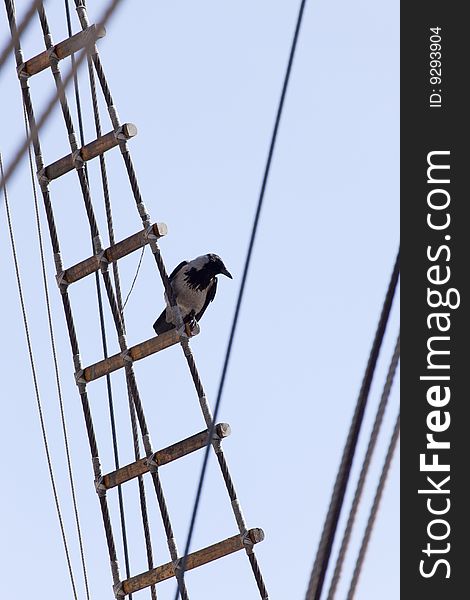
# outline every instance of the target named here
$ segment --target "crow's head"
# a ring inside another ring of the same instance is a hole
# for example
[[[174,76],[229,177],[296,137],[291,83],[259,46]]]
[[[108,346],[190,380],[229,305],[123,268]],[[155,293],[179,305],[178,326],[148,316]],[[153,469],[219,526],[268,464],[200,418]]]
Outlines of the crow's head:
[[[222,274],[232,279],[233,279],[232,275],[227,269],[219,256],[211,253],[206,255],[207,261],[204,268],[211,272],[213,276],[220,274]]]

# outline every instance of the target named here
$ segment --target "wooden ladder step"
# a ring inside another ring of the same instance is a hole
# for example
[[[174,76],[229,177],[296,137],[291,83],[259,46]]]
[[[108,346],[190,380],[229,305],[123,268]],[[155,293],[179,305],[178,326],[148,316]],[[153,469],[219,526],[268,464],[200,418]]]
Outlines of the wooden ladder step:
[[[39,178],[44,177],[48,183],[71,171],[96,157],[117,146],[123,141],[127,141],[137,135],[137,127],[131,123],[125,123],[118,128],[100,137],[84,146],[75,153],[71,153],[61,158],[47,166],[38,173]]]
[[[59,61],[88,46],[91,48],[99,38],[103,38],[106,34],[105,28],[92,25],[82,31],[53,46],[52,51]],[[51,66],[50,57],[50,51],[44,51],[23,63],[18,71],[20,77],[24,76],[28,77],[36,74],[46,69]]]
[[[102,264],[103,258],[106,262],[111,263],[116,261],[143,247],[151,241],[151,235],[158,239],[167,234],[167,226],[163,223],[156,223],[152,225],[150,230],[142,230],[135,234],[105,249],[102,257],[94,255],[80,262],[65,270],[61,276],[61,282],[68,284],[73,283],[99,270]]]
[[[208,439],[209,430],[207,429],[198,433],[172,445],[158,451],[153,454],[152,458],[158,467],[162,466],[205,447]],[[148,458],[145,457],[141,459],[118,469],[103,476],[102,482],[106,489],[110,489],[140,476],[149,472],[151,467],[148,464]],[[226,423],[218,423],[215,428],[215,438],[220,439],[228,437],[231,433],[230,426]]]
[[[188,571],[238,551],[247,547],[247,541],[250,546],[258,543],[264,540],[264,533],[262,529],[258,528],[249,529],[245,539],[239,534],[207,547],[189,554],[188,553],[185,570]],[[169,562],[143,573],[122,581],[120,586],[124,595],[128,595],[175,576],[175,566],[173,562]]]
[[[104,376],[124,367],[128,364],[128,360],[137,361],[142,359],[176,344],[180,342],[180,337],[176,329],[174,329],[149,339],[134,346],[128,349],[126,354],[120,353],[104,359],[85,368],[76,375],[77,382],[87,383]],[[186,331],[191,337],[196,334],[197,329],[193,332]]]

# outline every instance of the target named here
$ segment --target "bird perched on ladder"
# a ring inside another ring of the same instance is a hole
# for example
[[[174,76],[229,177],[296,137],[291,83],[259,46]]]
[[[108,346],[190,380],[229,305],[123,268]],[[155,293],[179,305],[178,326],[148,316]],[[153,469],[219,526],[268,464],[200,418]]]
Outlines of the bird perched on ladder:
[[[215,296],[217,288],[217,275],[222,274],[232,279],[231,275],[218,255],[209,253],[198,257],[190,261],[183,261],[172,272],[169,277],[184,323],[189,325],[200,320],[208,306]],[[171,330],[176,326],[171,321],[171,314],[167,308],[161,314],[155,322],[153,328],[158,335]]]

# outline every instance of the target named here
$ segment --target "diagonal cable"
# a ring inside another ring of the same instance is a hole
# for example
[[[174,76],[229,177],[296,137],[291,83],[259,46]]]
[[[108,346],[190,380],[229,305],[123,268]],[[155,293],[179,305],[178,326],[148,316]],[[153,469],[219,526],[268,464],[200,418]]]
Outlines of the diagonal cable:
[[[301,0],[297,20],[281,94],[279,102],[267,158],[249,243],[241,282],[227,347],[216,400],[212,424],[205,450],[203,462],[190,523],[184,554],[181,563],[181,575],[183,579],[187,558],[189,552],[206,473],[211,443],[220,406],[227,372],[244,294],[260,217],[278,133],[280,123],[298,41],[306,0]],[[179,593],[177,589],[174,600],[177,600]]]
[[[358,480],[347,523],[344,531],[342,540],[328,594],[327,600],[333,600],[336,593],[337,586],[341,575],[342,568],[349,544],[358,508],[362,497],[367,475],[378,438],[386,408],[388,402],[400,356],[400,337],[398,336],[395,347],[389,367],[381,398],[376,414],[368,445],[361,470]]]
[[[306,593],[306,600],[320,600],[325,577],[344,499],[359,435],[375,370],[390,314],[399,277],[399,252],[398,252],[385,298],[376,332],[355,408],[331,497],[329,506]]]
[[[378,511],[385,486],[386,481],[395,449],[398,441],[400,428],[400,414],[398,414],[387,452],[379,482],[373,502],[366,527],[359,552],[346,600],[353,600],[364,561],[371,535]]]

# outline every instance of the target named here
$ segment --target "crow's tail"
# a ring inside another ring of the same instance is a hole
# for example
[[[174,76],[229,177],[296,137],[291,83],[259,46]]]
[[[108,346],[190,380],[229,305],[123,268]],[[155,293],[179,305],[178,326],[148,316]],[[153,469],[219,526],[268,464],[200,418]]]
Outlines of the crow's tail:
[[[157,335],[159,335],[165,332],[169,331],[174,328],[174,324],[166,322],[166,309],[165,309],[158,318],[153,325],[153,327]]]

